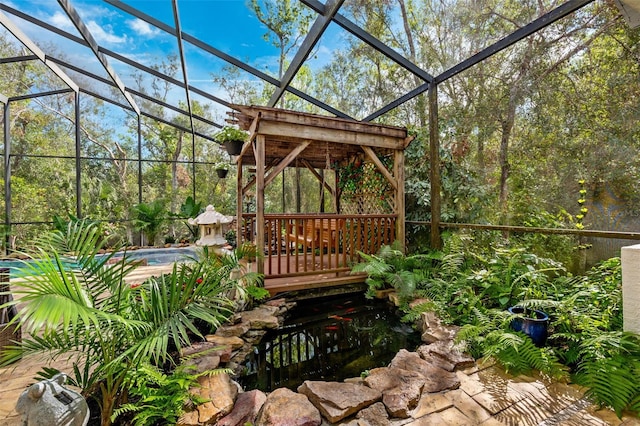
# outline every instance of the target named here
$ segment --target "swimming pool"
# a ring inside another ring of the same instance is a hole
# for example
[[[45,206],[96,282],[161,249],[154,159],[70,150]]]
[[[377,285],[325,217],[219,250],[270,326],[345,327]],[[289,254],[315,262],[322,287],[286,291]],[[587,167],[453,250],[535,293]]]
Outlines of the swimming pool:
[[[126,255],[130,259],[135,260],[146,259],[147,265],[159,265],[180,262],[184,262],[188,261],[197,254],[198,248],[194,246],[189,246],[185,247],[154,248],[119,251],[114,254],[114,258],[118,258]],[[0,268],[9,268],[11,277],[16,277],[17,269],[24,267],[24,261],[16,260],[0,260]]]

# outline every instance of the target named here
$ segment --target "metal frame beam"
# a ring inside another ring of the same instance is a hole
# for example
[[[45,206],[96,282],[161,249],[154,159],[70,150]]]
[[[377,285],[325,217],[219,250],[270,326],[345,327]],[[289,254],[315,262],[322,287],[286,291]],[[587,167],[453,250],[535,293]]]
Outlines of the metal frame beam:
[[[106,84],[112,87],[116,88],[115,84],[110,80],[92,73],[82,68],[78,67],[56,58],[49,58],[53,61],[64,67]],[[127,91],[133,95],[140,97],[144,99],[182,114],[187,115],[188,113],[182,109],[173,105],[165,103],[143,93],[127,87]],[[135,112],[130,105],[126,105],[89,90],[81,88],[80,91],[91,95],[102,100],[131,111]],[[222,127],[221,125],[199,115],[192,115],[198,120],[218,128]],[[153,117],[153,114],[146,113],[147,115]]]
[[[24,33],[10,20],[8,16],[1,12],[0,13],[0,23],[34,54],[57,76],[69,87],[78,93],[80,87],[55,64],[50,61],[42,50]]]
[[[279,84],[278,80],[250,66],[183,32],[182,36],[183,40],[237,67],[277,87]],[[69,40],[73,41],[86,47],[90,47],[87,41],[76,36],[10,7],[0,3],[0,10],[4,10],[33,24],[46,29]],[[99,45],[99,52],[133,67],[183,88],[184,83],[141,64]],[[138,18],[167,32],[171,35],[175,35],[175,30],[169,26],[117,0],[103,0]],[[329,105],[303,92],[292,87],[287,87],[288,91],[315,106],[339,117],[349,119],[353,118]],[[231,104],[196,87],[190,85],[189,90],[226,107],[230,108]],[[220,129],[223,125],[214,124]],[[99,77],[100,81],[105,82],[103,78]],[[61,62],[58,58],[54,61]],[[130,88],[126,90],[131,92]]]
[[[435,79],[432,75],[415,64],[375,37],[341,14],[337,13],[332,20],[340,26],[359,39],[383,54],[388,58],[425,81],[430,82]],[[317,0],[300,0],[301,2],[319,13],[324,14],[325,6]]]
[[[279,87],[280,83],[277,79],[227,54],[204,42],[186,33],[181,33],[181,39],[211,54],[274,86]],[[166,32],[171,35],[176,36],[176,30],[170,26],[126,4],[119,0],[103,0],[113,6]],[[292,87],[288,86],[286,90],[317,107],[342,118],[353,119],[353,118],[341,111],[303,92]],[[200,89],[190,86],[190,90],[203,96],[211,97]],[[214,100],[231,109],[230,103],[219,99]],[[114,56],[118,54],[101,48],[101,51],[110,56]],[[123,60],[131,65],[139,68],[140,64],[129,63],[128,60]]]
[[[11,165],[10,161],[11,155],[10,124],[10,106],[9,102],[4,102],[3,109],[3,120],[4,124],[3,128],[4,167],[3,171],[4,185],[4,189],[5,215],[4,219],[5,233],[5,250],[8,251],[10,244],[11,214]]]
[[[24,55],[22,56],[11,57],[5,58],[0,58],[0,64],[6,64],[20,62],[34,60],[39,60],[39,57],[36,55]]]
[[[69,0],[58,0],[58,2],[88,45],[113,81],[135,111],[140,115],[140,111],[134,99],[127,93],[126,88],[115,71],[111,67],[105,55],[100,52],[98,44],[89,30],[86,26]]]
[[[268,101],[267,106],[271,107],[275,106],[282,96],[315,46],[333,18],[335,16],[345,0],[329,0],[325,6],[323,12],[318,16],[302,43],[281,79],[279,86]]]
[[[441,83],[475,65],[499,52],[576,11],[595,0],[570,0],[560,6],[517,30],[469,58],[461,62],[435,77],[435,84]],[[425,83],[397,99],[368,116],[362,121],[370,121],[382,115],[400,105],[429,90],[431,84]]]
[[[196,151],[195,148],[195,136],[194,134],[195,130],[193,116],[189,86],[187,65],[185,57],[182,36],[181,24],[177,0],[172,0],[172,5],[174,17],[174,21],[176,26],[176,37],[178,45],[182,72],[183,76],[186,99],[189,119],[191,130],[191,139],[193,160],[195,160]],[[192,163],[192,194],[194,201],[196,198],[196,172],[195,163]]]
[[[35,93],[17,96],[14,96],[7,99],[10,101],[16,101],[32,99],[41,97],[46,96],[52,96],[54,95],[70,93],[70,92],[79,93],[69,88],[65,89],[62,89],[50,91]]]

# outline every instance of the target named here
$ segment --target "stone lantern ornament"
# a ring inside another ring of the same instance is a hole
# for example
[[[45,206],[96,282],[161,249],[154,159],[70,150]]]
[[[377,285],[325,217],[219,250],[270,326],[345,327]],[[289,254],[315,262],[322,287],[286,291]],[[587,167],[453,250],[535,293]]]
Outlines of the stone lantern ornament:
[[[187,222],[191,225],[198,225],[200,232],[200,239],[196,241],[196,245],[203,246],[208,246],[221,247],[227,244],[226,240],[223,233],[223,226],[232,223],[234,219],[232,216],[226,216],[216,211],[212,205],[208,205],[205,211],[195,218],[190,218]]]

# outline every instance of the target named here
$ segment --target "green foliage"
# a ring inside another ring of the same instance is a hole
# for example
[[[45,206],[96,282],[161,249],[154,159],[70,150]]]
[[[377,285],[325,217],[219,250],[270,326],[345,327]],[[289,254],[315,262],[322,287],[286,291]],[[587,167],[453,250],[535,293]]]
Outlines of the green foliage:
[[[230,126],[225,126],[218,132],[214,136],[215,141],[221,144],[232,141],[239,141],[246,142],[248,138],[248,133],[243,130]]]
[[[199,321],[215,327],[231,313],[231,304],[224,295],[232,287],[228,282],[228,271],[214,269],[207,263],[175,265],[172,272],[161,277],[153,277],[140,284],[127,284],[124,279],[136,268],[126,255],[114,263],[113,254],[102,255],[98,254],[106,245],[106,239],[97,226],[80,221],[70,223],[65,233],[54,231],[38,240],[32,256],[33,260],[24,264],[20,271],[24,276],[21,286],[12,291],[15,300],[3,306],[11,306],[21,302],[19,315],[12,320],[20,324],[24,332],[23,340],[19,345],[3,351],[1,363],[5,365],[21,357],[45,353],[53,359],[63,357],[72,361],[74,371],[73,380],[82,390],[84,395],[97,397],[102,411],[102,425],[110,425],[112,411],[127,399],[127,390],[124,384],[128,372],[147,362],[162,365],[173,362],[172,351],[189,344],[194,337],[202,339],[202,334],[196,326]]]
[[[368,163],[358,159],[349,162],[343,165],[334,164],[334,168],[338,177],[338,187],[343,195],[348,196],[364,192],[368,193],[383,194],[387,193],[390,189],[390,184],[373,163]],[[391,157],[382,157],[381,161],[387,170],[391,168],[393,164]]]
[[[376,290],[380,290],[389,288],[393,288],[397,290],[401,297],[405,299],[413,295],[416,289],[422,281],[426,280],[428,276],[428,269],[423,267],[433,261],[434,257],[428,254],[421,254],[410,256],[405,256],[401,251],[394,247],[390,246],[383,246],[377,255],[370,255],[360,252],[359,255],[364,261],[357,264],[352,267],[353,273],[365,272],[368,276],[366,280],[368,287],[366,296],[370,298],[374,297]]]
[[[166,212],[164,204],[161,200],[157,200],[150,203],[140,203],[133,206],[133,223],[136,230],[144,232],[148,240],[148,245],[154,245],[156,238],[160,231],[162,226],[166,219]]]
[[[621,262],[619,258],[612,258],[594,267],[583,276],[572,276],[558,263],[527,252],[520,247],[498,247],[491,250],[477,250],[465,234],[453,234],[448,236],[442,253],[407,256],[390,247],[383,248],[378,255],[363,255],[364,262],[353,269],[367,273],[370,291],[381,288],[396,288],[406,300],[417,297],[428,298],[424,302],[409,308],[405,305],[405,319],[415,321],[425,310],[435,311],[443,321],[463,326],[456,339],[475,357],[493,357],[509,371],[518,374],[534,369],[556,378],[567,378],[570,374],[573,380],[589,388],[588,395],[599,404],[614,408],[619,416],[625,410],[640,412],[640,337],[622,332]],[[537,347],[525,334],[509,329],[512,317],[505,308],[516,305],[543,310],[550,315],[548,347]]]
[[[509,327],[512,317],[507,311],[495,309],[483,310],[475,307],[474,312],[475,317],[472,323],[466,324],[462,327],[457,337],[458,341],[463,342],[474,356],[479,357],[483,356],[496,358],[507,371],[516,375],[528,372],[533,369],[540,371],[550,376],[558,379],[567,377],[567,368],[560,361],[552,349],[547,347],[537,347],[524,333],[511,331]]]
[[[195,218],[203,209],[201,201],[196,202],[192,196],[188,196],[182,204],[181,204],[179,213],[175,214],[170,214],[171,216],[183,219]],[[189,224],[188,220],[183,220],[183,222],[189,231],[191,236],[193,240],[197,239],[198,233],[198,226]]]
[[[441,220],[447,222],[464,222],[473,223],[487,219],[486,212],[491,211],[491,200],[488,190],[488,186],[482,182],[477,173],[466,164],[457,160],[451,150],[441,148],[440,153],[441,207]],[[428,158],[428,136],[421,128],[417,133],[416,140],[406,149],[406,166],[407,220],[430,220],[431,202],[430,186],[431,188],[430,165]]]
[[[621,418],[623,410],[628,410],[640,412],[640,341],[637,335],[615,331],[617,332],[603,332],[583,339],[579,344],[580,352],[580,360],[574,377],[577,383],[588,387],[587,395],[591,397],[600,405],[612,407]]]
[[[189,372],[190,368],[183,365],[179,366],[169,374],[163,373],[160,369],[153,365],[145,363],[129,373],[123,385],[130,390],[130,397],[134,402],[123,404],[113,413],[112,421],[119,417],[123,417],[135,413],[132,419],[133,424],[143,426],[149,426],[161,424],[171,425],[176,424],[180,416],[184,413],[186,408],[191,408],[208,401],[190,392],[192,388],[199,386],[198,377],[210,374],[217,374],[225,370],[212,370],[196,375]]]

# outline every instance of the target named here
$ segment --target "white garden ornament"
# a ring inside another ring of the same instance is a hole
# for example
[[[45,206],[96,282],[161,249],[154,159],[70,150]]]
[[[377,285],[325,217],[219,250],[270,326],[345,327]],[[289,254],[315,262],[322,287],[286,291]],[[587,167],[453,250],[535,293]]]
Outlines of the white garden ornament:
[[[200,231],[200,239],[196,241],[196,245],[203,246],[214,246],[221,247],[227,244],[227,242],[223,234],[223,226],[232,223],[234,219],[232,216],[226,216],[216,211],[212,205],[208,205],[205,211],[195,218],[188,219],[189,224],[198,226]]]

